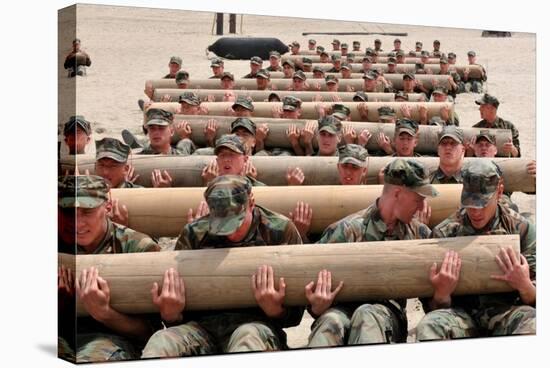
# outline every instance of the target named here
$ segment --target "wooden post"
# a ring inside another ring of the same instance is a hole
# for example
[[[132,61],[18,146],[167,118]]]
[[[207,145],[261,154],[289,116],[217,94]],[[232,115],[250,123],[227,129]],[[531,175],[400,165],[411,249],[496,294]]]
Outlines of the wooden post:
[[[215,310],[257,306],[250,285],[250,278],[259,266],[264,264],[273,266],[275,278],[284,277],[286,285],[285,305],[306,305],[304,286],[311,281],[316,281],[318,272],[323,269],[329,269],[333,274],[333,286],[344,280],[344,286],[335,301],[364,301],[394,298],[427,297],[434,293],[429,280],[429,270],[434,261],[440,265],[446,251],[450,249],[457,251],[462,261],[460,279],[454,295],[494,293],[512,291],[507,283],[490,279],[491,274],[502,274],[494,258],[501,247],[510,247],[519,252],[519,235],[494,235],[436,239],[313,245],[266,246],[201,250],[169,251],[154,253],[137,253],[76,256],[76,276],[83,268],[97,267],[100,275],[108,282],[111,294],[111,306],[122,313],[148,313],[158,311],[152,303],[150,291],[154,282],[162,285],[164,271],[173,266],[183,276],[186,292],[186,310]],[[59,262],[73,268],[75,256],[62,254],[59,258]],[[78,302],[78,311],[81,316],[87,313]]]
[[[236,14],[229,14],[229,33],[232,34],[236,34]]]
[[[224,14],[222,13],[216,13],[216,35],[223,35],[223,22]]]

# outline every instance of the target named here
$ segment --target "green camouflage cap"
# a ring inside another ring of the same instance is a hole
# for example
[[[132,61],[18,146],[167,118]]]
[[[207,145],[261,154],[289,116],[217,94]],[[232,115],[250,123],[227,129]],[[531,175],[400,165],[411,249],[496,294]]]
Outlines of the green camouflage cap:
[[[169,63],[173,63],[177,64],[181,66],[182,64],[182,59],[181,57],[173,56],[172,56]]]
[[[436,87],[435,87],[432,93],[433,94],[438,94],[447,95],[448,93],[447,88],[440,86]]]
[[[391,57],[395,58],[396,57],[396,53],[392,51],[393,52],[389,52],[387,56],[388,58]]]
[[[447,56],[449,60],[450,59],[456,59],[456,54],[453,52],[449,52]]]
[[[332,115],[341,120],[345,120],[351,113],[351,110],[346,106],[342,104],[338,103],[339,104],[334,104],[332,107],[333,114]]]
[[[312,71],[315,72],[320,72],[324,74],[325,73],[323,69],[319,66],[315,66]]]
[[[343,64],[342,62],[341,69],[343,69],[352,70],[352,66],[349,63],[345,62]]]
[[[357,91],[353,97],[353,101],[358,102],[368,102],[368,96],[365,92],[361,91]]]
[[[326,84],[338,83],[339,80],[338,79],[336,75],[330,74],[326,76],[325,79]]]
[[[107,137],[100,140],[96,141],[96,160],[107,158],[112,159],[120,163],[126,163],[128,159],[131,149],[129,146],[123,143],[116,139]]]
[[[368,73],[364,73],[363,78],[364,79],[375,80],[377,77],[377,75],[371,71],[366,72]]]
[[[146,119],[149,120],[158,118],[172,121],[174,117],[173,113],[169,111],[163,109],[155,108],[151,108],[146,111]]]
[[[270,59],[272,57],[276,57],[274,58],[280,59],[281,55],[278,51],[270,51],[269,55]]]
[[[150,126],[154,125],[161,126],[167,126],[171,125],[172,122],[169,120],[165,118],[161,117],[156,117],[148,120],[147,121],[145,124],[145,126]]]
[[[231,123],[231,133],[234,133],[237,128],[242,127],[249,131],[251,134],[255,135],[256,133],[256,126],[254,122],[248,118],[245,117],[237,118],[237,119]]]
[[[251,98],[247,96],[238,96],[232,107],[233,111],[238,106],[240,106],[250,111],[254,111],[254,107],[253,102]]]
[[[288,60],[283,61],[282,66],[287,65],[288,65],[293,69],[295,68],[294,64],[291,60],[287,59]]]
[[[408,79],[414,80],[415,78],[415,77],[414,73],[410,72],[407,72],[403,74],[403,80]]]
[[[270,93],[268,97],[268,101],[271,101],[275,99],[275,100],[280,101],[281,101],[281,99],[279,95],[277,93],[273,92],[271,93]]]
[[[502,176],[502,172],[496,163],[488,159],[474,159],[465,163],[461,171],[463,182],[463,187],[461,197],[461,206],[468,208],[482,208],[486,207],[489,201],[498,189],[498,185]]]
[[[341,55],[337,54],[333,54],[331,57],[332,61],[340,61],[341,59]]]
[[[341,45],[341,49],[348,49],[348,44],[346,43],[342,43]]]
[[[448,64],[448,59],[445,57],[441,57],[439,63],[442,64]]]
[[[412,49],[409,53],[410,58],[411,57],[415,57],[416,56],[416,52],[413,50]]]
[[[394,96],[394,100],[401,98],[405,99],[407,102],[409,99],[409,98],[408,94],[403,91],[399,90],[401,91],[396,92]]]
[[[416,121],[404,118],[405,119],[400,119],[396,121],[395,128],[395,137],[404,132],[414,137],[417,133],[419,129],[419,125]]]
[[[430,53],[429,55],[429,51],[425,50],[424,50],[422,51],[421,52],[421,56],[428,56],[429,58]]]
[[[475,51],[468,51],[467,56],[476,56],[476,55]]]
[[[74,115],[76,116],[71,116],[68,121],[64,124],[64,134],[74,133],[76,132],[76,128],[79,127],[83,130],[84,130],[87,135],[90,135],[92,132],[91,128],[91,124],[83,117],[85,116],[78,115]]]
[[[251,64],[262,65],[263,61],[260,57],[256,56],[253,56],[250,60],[250,62]]]
[[[224,65],[224,63],[222,59],[218,58],[213,58],[211,62],[211,67],[220,67]]]
[[[457,143],[463,144],[464,138],[462,129],[461,129],[454,125],[447,125],[449,126],[444,126],[440,132],[439,133],[439,142],[440,144],[441,140],[447,137],[454,139]]]
[[[405,56],[405,51],[403,50],[398,50],[396,53],[396,57],[403,56]]]
[[[301,99],[297,98],[293,96],[285,96],[282,101],[283,106],[283,110],[292,111],[294,111],[300,108],[302,103]]]
[[[58,206],[64,208],[96,208],[109,199],[109,187],[107,183],[102,177],[94,175],[81,175],[79,176],[69,175],[58,180]]]
[[[270,79],[270,72],[265,69],[260,69],[256,74],[256,78]]]
[[[339,158],[338,163],[343,164],[352,164],[359,167],[367,167],[367,158],[369,155],[367,149],[359,145],[355,144],[347,144],[343,146],[339,146],[338,153]]]
[[[392,119],[396,117],[396,113],[394,109],[392,107],[388,106],[383,106],[379,108],[378,109],[379,119]]]
[[[322,46],[317,46],[316,49],[317,52],[321,52],[325,51],[325,48]]]
[[[232,73],[228,72],[223,72],[221,75],[220,79],[228,78],[233,81],[234,81],[234,75]]]
[[[181,84],[189,81],[189,73],[185,71],[181,70],[176,73],[175,80],[177,84]]]
[[[395,58],[393,57],[389,57],[388,59],[388,63],[386,64],[391,65],[396,65],[396,63],[397,63]]]
[[[316,40],[314,39],[309,39],[308,43],[311,44],[316,44]]]
[[[377,44],[381,44],[381,40],[379,39],[375,39],[374,43]]]
[[[425,64],[420,62],[419,63],[415,63],[415,68],[417,73],[419,70],[423,70],[425,66]]]
[[[320,56],[325,55],[329,56],[328,52],[324,50],[322,52],[321,50]]]
[[[500,103],[499,100],[495,97],[486,93],[485,93],[481,98],[475,101],[476,104],[481,105],[485,104],[489,104],[495,107],[497,109]]]
[[[303,57],[302,60],[302,64],[305,65],[311,65],[313,64],[312,59],[307,57]]]
[[[398,38],[396,38],[396,40],[395,38],[393,42],[396,43],[401,43],[401,40]]]
[[[483,129],[476,135],[476,139],[475,142],[477,143],[480,139],[484,138],[491,143],[491,144],[496,145],[496,137],[494,134],[493,135],[489,129]]]
[[[436,39],[436,40],[433,41],[433,44],[440,44],[440,41]]]
[[[354,53],[348,53],[346,56],[346,60],[350,63],[352,63],[354,61],[355,55]]]
[[[429,125],[436,126],[445,126],[446,124],[440,116],[433,116],[429,121]]]
[[[341,131],[342,125],[341,121],[337,118],[331,115],[322,118],[318,120],[318,131],[320,132],[322,131],[326,131],[334,135],[338,134]]]
[[[360,46],[360,41],[353,41],[353,46]]]
[[[245,155],[246,149],[240,137],[234,134],[224,134],[216,141],[214,153],[217,155],[222,148],[227,148],[237,153]]]
[[[340,44],[340,41],[338,39],[334,39],[331,44]]]
[[[244,176],[228,175],[223,176],[219,176],[211,181],[203,195],[209,207],[209,233],[213,235],[223,236],[232,234],[241,226],[244,221],[249,200],[252,188],[250,181]]]
[[[297,41],[293,41],[289,46],[298,47],[300,47],[300,45]]]
[[[384,182],[393,185],[403,186],[425,197],[435,197],[439,194],[435,187],[429,184],[429,175],[426,169],[420,162],[413,159],[405,159],[397,158],[384,167]]]
[[[364,58],[363,56],[362,62],[366,62],[371,63],[373,62],[372,58],[369,56],[365,56]]]
[[[297,78],[303,81],[307,80],[306,79],[306,76],[303,71],[299,70],[294,73],[293,74],[292,79],[296,79]]]
[[[185,92],[179,96],[179,101],[180,103],[184,102],[190,105],[196,106],[200,105],[201,102],[197,94],[193,92]]]
[[[421,46],[424,44],[420,41],[416,41],[415,46]]]

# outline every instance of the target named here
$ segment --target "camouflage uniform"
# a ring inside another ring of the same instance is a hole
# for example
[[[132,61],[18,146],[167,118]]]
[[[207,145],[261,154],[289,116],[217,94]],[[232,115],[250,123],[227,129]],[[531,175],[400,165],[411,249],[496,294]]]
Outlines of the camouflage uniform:
[[[333,135],[341,134],[342,124],[340,120],[333,115],[328,115],[318,120],[318,131],[319,135],[323,130]],[[320,151],[321,150],[317,150],[312,156],[321,156]],[[336,149],[331,156],[339,156],[338,149]]]
[[[233,134],[226,134],[219,138],[216,142],[216,146],[214,150],[214,154],[218,154],[220,149],[225,148],[232,150],[234,152],[244,155],[246,154],[246,150],[245,146],[242,141],[237,135]],[[236,129],[239,126],[249,123],[253,123],[252,121],[246,118],[240,118],[232,123],[232,130]],[[250,176],[246,176],[250,182],[252,186],[265,186],[265,184],[261,182]]]
[[[281,328],[299,325],[304,309],[300,307],[287,307],[284,315],[278,319],[270,318],[258,307],[216,311],[191,311],[183,313],[185,320],[183,324],[158,331],[150,339],[143,352],[143,357],[160,357],[233,352],[278,350],[286,348],[286,335]],[[208,186],[204,195],[211,213],[187,225],[183,229],[176,243],[175,250],[210,249],[275,245],[301,244],[302,240],[295,226],[288,218],[257,205],[252,208],[252,222],[248,233],[240,242],[229,241],[227,235],[234,233],[243,223],[249,204],[251,185],[249,181],[243,177],[227,175],[216,178]]]
[[[464,85],[465,91],[470,91],[476,93],[482,93],[483,91],[483,83],[487,80],[487,76],[486,71],[482,65],[478,64],[471,64],[474,65],[479,66],[482,70],[482,74],[480,78],[476,78],[468,77],[468,81],[466,79]],[[476,56],[476,53],[474,51],[470,51],[466,54],[469,56]]]
[[[251,58],[250,63],[253,64],[260,65],[260,67],[263,63],[263,60],[259,57],[257,56],[255,56]],[[250,72],[241,78],[248,79],[256,78],[256,73],[252,74],[254,73]]]
[[[178,64],[181,68],[182,62],[182,58],[176,56],[172,56],[170,59],[169,63],[171,64],[173,63]],[[175,75],[172,75],[169,73],[162,78],[164,79],[175,79]]]
[[[395,127],[394,140],[402,133],[406,133],[413,137],[417,135],[419,128],[418,124],[416,121],[405,118],[399,120],[395,123]],[[412,157],[422,157],[421,155],[413,151]],[[391,156],[394,157],[399,157],[395,151]]]
[[[276,66],[278,67],[272,67],[271,65],[264,69],[267,70],[269,72],[282,72],[283,70],[282,66],[280,65]],[[270,59],[273,57],[278,58],[276,59],[280,60],[281,56],[279,52],[277,51],[272,51],[269,53],[269,57]]]
[[[518,157],[521,157],[520,143],[519,138],[519,133],[518,129],[514,125],[514,124],[501,118],[497,116],[495,121],[490,124],[484,119],[472,126],[475,128],[482,128],[503,129],[507,129],[511,131],[513,144],[518,151]],[[479,105],[486,104],[490,104],[498,108],[499,102],[497,98],[488,94],[484,94],[481,99],[474,101]]]
[[[180,155],[184,156],[191,155],[195,151],[196,147],[194,143],[190,139],[186,138],[178,141],[176,147],[171,146],[168,155]],[[164,118],[158,117],[150,119],[145,123],[145,127],[153,125],[168,126],[173,123],[169,120]],[[161,154],[155,151],[149,144],[138,153],[143,154]],[[179,97],[181,102],[182,98],[185,94]]]
[[[309,347],[331,346],[349,344],[362,344],[404,342],[407,336],[406,299],[371,301],[367,304],[357,303],[340,303],[334,306],[315,319],[309,339]],[[391,233],[381,217],[378,205],[380,198],[365,210],[351,215],[329,226],[322,235],[318,243],[336,243],[381,241],[415,239],[425,239],[429,237],[431,232],[428,227],[414,218],[408,224],[398,221]],[[396,159],[387,166],[384,171],[384,181],[389,184],[403,186],[424,196],[434,196],[438,194],[432,186],[428,184],[426,172],[421,164],[414,160]]]
[[[484,336],[512,335],[519,334],[534,334],[536,326],[536,308],[522,304],[518,291],[513,292],[481,295],[452,296],[452,307],[430,311],[429,299],[422,300],[426,315],[417,326],[417,341]],[[534,283],[536,279],[536,227],[516,212],[498,202],[495,215],[483,229],[477,229],[472,226],[466,211],[467,207],[484,208],[497,190],[498,182],[502,175],[497,165],[493,161],[479,160],[468,164],[463,170],[464,184],[461,198],[462,206],[458,211],[434,228],[432,236],[436,238],[481,235],[520,234],[520,250],[527,260],[531,279]]]
[[[96,142],[96,162],[101,159],[107,158],[120,163],[126,164],[129,156],[131,152],[131,148],[127,145],[123,143],[116,139],[107,137]],[[143,188],[143,186],[138,185],[128,181],[124,181],[118,185],[117,188]]]
[[[75,308],[68,308],[65,312],[69,311],[70,316],[64,314],[59,316],[59,333],[58,356],[74,362],[76,353],[76,362],[96,362],[110,360],[123,360],[139,358],[139,342],[119,335],[91,317],[76,317],[76,336],[74,335],[75,329]],[[69,176],[60,180],[58,190],[58,207],[63,208],[96,208],[108,200],[109,187],[102,177],[96,176]],[[103,238],[92,254],[107,254],[161,251],[159,245],[146,235],[117,224],[107,218],[107,229]],[[59,252],[73,254],[88,254],[86,250],[77,244],[65,244],[60,241]],[[148,320],[152,327],[158,325],[158,319],[151,316],[142,316]],[[75,299],[69,302],[75,303]],[[76,344],[76,349],[72,347]]]

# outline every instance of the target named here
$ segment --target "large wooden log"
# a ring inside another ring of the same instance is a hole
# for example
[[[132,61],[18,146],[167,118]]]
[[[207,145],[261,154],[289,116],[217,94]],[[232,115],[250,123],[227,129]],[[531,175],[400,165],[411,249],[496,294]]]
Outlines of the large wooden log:
[[[287,186],[285,179],[286,170],[290,168],[299,167],[303,170],[305,177],[304,185],[340,185],[337,169],[338,157],[268,156],[254,156],[250,158],[259,173],[257,179],[270,186]],[[195,155],[182,157],[174,156],[133,155],[129,160],[135,169],[136,174],[141,175],[135,183],[151,188],[151,172],[155,169],[166,170],[174,180],[173,187],[195,187],[203,185],[201,177],[202,169],[212,160],[214,156],[201,156]],[[495,158],[494,160],[503,171],[505,191],[532,193],[536,192],[535,181],[531,176],[526,175],[526,166],[531,160],[518,158]],[[379,170],[395,158],[390,156],[384,157],[369,157],[367,184],[378,184],[377,177]],[[86,170],[94,173],[94,157],[78,157],[78,165],[80,173]],[[437,169],[440,159],[436,157],[421,157],[415,159],[421,162],[430,171]],[[68,160],[62,160],[62,168],[71,171],[74,167],[74,161]],[[483,158],[465,158],[466,162],[473,160],[483,160]]]
[[[327,226],[349,215],[365,209],[374,202],[381,193],[382,185],[370,185],[348,186],[335,185],[333,186],[297,186],[290,189],[285,186],[254,187],[253,191],[258,204],[285,215],[294,210],[298,201],[308,202],[314,211],[311,225],[311,233],[321,234]],[[174,237],[178,236],[186,222],[186,215],[189,208],[196,209],[203,199],[205,187],[193,188],[154,188],[112,189],[112,196],[127,206],[129,213],[129,227],[133,229],[155,237]],[[435,186],[442,195],[428,200],[432,208],[431,226],[435,226],[446,218],[459,208],[460,203],[461,185],[454,185],[449,184]]]
[[[303,58],[303,55],[289,55],[287,56],[282,56],[281,63],[287,60],[291,60],[294,62],[301,62]],[[422,62],[420,57],[405,57],[404,64],[414,64]],[[377,57],[377,63],[386,64],[389,62],[389,57]],[[435,58],[431,57],[433,58],[429,58],[426,64],[440,64],[440,58]],[[313,63],[320,63],[320,56],[316,55],[307,56],[312,60]],[[364,57],[364,55],[354,55],[354,63],[360,63]]]
[[[281,99],[286,96],[295,96],[305,102],[314,102],[313,100],[316,96],[320,96],[325,101],[333,101],[333,98],[338,98],[342,101],[348,102],[352,102],[356,92],[339,92],[317,91],[293,91],[249,90],[245,91],[235,90],[235,97],[244,96],[250,97],[255,102],[266,102],[270,94],[276,93]],[[154,90],[153,101],[160,102],[164,96],[170,96],[172,102],[178,101],[179,96],[183,93],[189,91],[195,92],[203,102],[210,96],[215,97],[215,102],[222,102],[226,91],[217,89],[186,89],[186,90],[170,88],[158,88]],[[369,101],[376,102],[386,101],[391,102],[395,101],[395,93],[366,93]],[[409,102],[417,102],[424,101],[424,95],[416,93],[410,93],[408,97]]]
[[[221,84],[219,79],[191,79],[188,85],[189,89],[222,89]],[[416,75],[416,78],[428,89],[433,89],[432,83],[435,79],[439,86],[449,87],[448,79],[448,75]],[[350,87],[355,91],[363,90],[364,82],[362,79],[339,79],[339,91],[347,92]],[[151,84],[153,89],[160,88],[178,88],[174,79],[159,79],[157,80],[147,80],[145,85]],[[236,79],[234,90],[257,90],[257,85],[256,79]],[[403,74],[386,74],[385,78],[391,82],[394,88],[399,89],[403,89]],[[272,79],[271,84],[275,87],[277,91],[288,90],[292,82],[292,79]],[[318,87],[316,81],[320,81],[320,87],[321,91],[327,91],[326,85],[323,80],[311,79],[306,81],[310,84],[311,91]]]
[[[311,55],[318,55],[316,51],[317,50],[300,50],[297,55],[297,56],[308,57]],[[388,57],[390,53],[394,53],[395,55],[395,52],[391,51],[380,51],[376,54],[380,57]],[[340,55],[341,57],[341,51],[329,50],[324,50],[330,55],[328,56],[335,55]],[[362,51],[354,51],[350,50],[348,50],[348,54],[352,53],[352,54],[364,56],[364,52]],[[421,57],[421,52],[415,52],[415,57]],[[404,50],[404,53],[405,51],[407,57],[411,57],[410,52]]]
[[[360,104],[366,104],[368,111],[368,121],[374,122],[379,120],[378,108],[385,106],[391,107],[395,110],[397,118],[403,117],[401,110],[402,106],[409,105],[411,112],[411,119],[418,121],[420,119],[419,110],[420,105],[427,107],[428,119],[437,116],[441,116],[441,108],[446,107],[453,111],[454,104],[450,102],[352,102],[339,102],[351,109],[351,121],[363,121],[356,107]],[[282,102],[255,102],[252,117],[272,117],[273,109],[278,107],[282,108]],[[318,119],[319,115],[316,106],[321,105],[326,107],[330,107],[335,103],[331,102],[303,102],[301,108],[302,112],[301,119]],[[200,105],[208,108],[208,115],[224,116],[228,108],[231,108],[234,102],[205,102]],[[163,109],[171,112],[175,114],[179,114],[180,104],[176,102],[154,102],[148,107]]]
[[[364,301],[397,298],[426,297],[434,294],[429,279],[429,270],[434,261],[440,265],[446,251],[451,249],[458,252],[462,261],[460,280],[453,295],[494,293],[512,291],[507,283],[491,279],[490,275],[502,273],[494,259],[501,246],[510,247],[519,252],[519,235],[494,235],[436,239],[313,245],[266,246],[254,247],[104,255],[59,255],[59,262],[73,268],[76,259],[76,274],[89,267],[97,267],[100,275],[108,282],[110,290],[110,303],[113,308],[124,313],[149,313],[158,311],[151,300],[150,290],[154,282],[162,285],[164,271],[171,267],[177,269],[184,279],[186,292],[186,310],[217,310],[257,306],[250,285],[251,276],[261,264],[273,266],[275,278],[284,277],[286,285],[285,306],[307,305],[303,287],[311,281],[316,281],[318,272],[326,268],[332,272],[333,285],[344,280],[344,286],[335,301]],[[87,313],[79,302],[77,308],[79,316]]]

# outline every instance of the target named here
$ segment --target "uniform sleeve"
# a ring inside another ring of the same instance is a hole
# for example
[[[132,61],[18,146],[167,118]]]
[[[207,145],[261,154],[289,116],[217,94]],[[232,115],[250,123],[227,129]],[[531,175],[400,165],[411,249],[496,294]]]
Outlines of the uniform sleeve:
[[[338,222],[327,227],[323,233],[318,243],[335,243],[356,242],[362,239],[362,233],[361,228],[355,225],[355,221],[342,220]]]
[[[513,144],[517,149],[518,151],[518,158],[521,157],[520,143],[519,138],[519,132],[517,128],[513,125],[512,124],[510,130],[511,128]]]
[[[285,233],[284,242],[283,244],[291,245],[294,244],[303,244],[303,241],[297,229],[292,221],[288,221],[288,223],[285,229]]]
[[[178,238],[175,246],[175,250],[190,250],[195,248],[193,248],[193,244],[194,242],[190,239],[194,239],[193,232],[191,226],[188,224],[184,226],[184,227]]]
[[[536,226],[528,221],[526,219],[520,226],[520,242],[521,252],[525,257],[529,265],[530,276],[531,280],[536,281]]]

